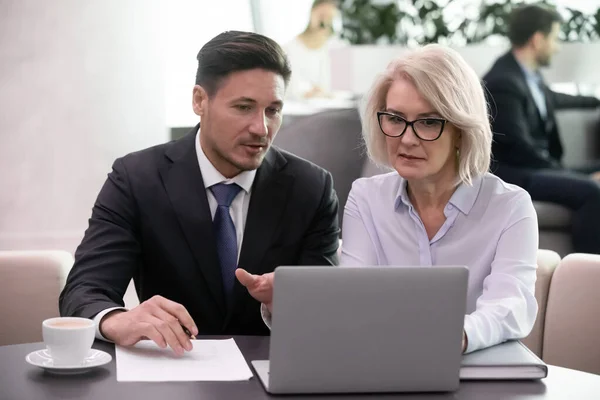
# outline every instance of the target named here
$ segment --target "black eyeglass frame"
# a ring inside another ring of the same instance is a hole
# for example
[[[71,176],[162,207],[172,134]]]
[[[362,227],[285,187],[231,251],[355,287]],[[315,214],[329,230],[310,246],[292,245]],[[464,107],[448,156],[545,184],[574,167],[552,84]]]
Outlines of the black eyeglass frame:
[[[447,120],[440,118],[434,118],[430,117],[426,118],[421,118],[411,121],[409,121],[402,117],[396,114],[390,112],[380,111],[377,114],[378,124],[382,133],[389,137],[401,137],[405,133],[409,126],[413,129],[413,131],[418,138],[423,141],[433,141],[438,140],[441,136],[444,130]],[[432,120],[436,121],[441,122],[441,128],[439,134],[433,139],[425,139],[420,136],[414,126],[414,124],[420,121],[427,121]],[[381,117],[384,115],[392,116],[401,120],[406,123],[404,130],[398,135],[391,135],[385,132],[382,126]]]

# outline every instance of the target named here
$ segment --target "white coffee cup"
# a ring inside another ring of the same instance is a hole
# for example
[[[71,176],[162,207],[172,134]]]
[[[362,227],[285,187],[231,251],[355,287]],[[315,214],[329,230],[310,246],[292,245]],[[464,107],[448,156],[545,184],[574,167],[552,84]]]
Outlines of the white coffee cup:
[[[49,351],[55,365],[80,365],[89,353],[95,337],[95,324],[93,320],[84,318],[70,317],[59,317],[44,320],[42,326],[44,343]]]

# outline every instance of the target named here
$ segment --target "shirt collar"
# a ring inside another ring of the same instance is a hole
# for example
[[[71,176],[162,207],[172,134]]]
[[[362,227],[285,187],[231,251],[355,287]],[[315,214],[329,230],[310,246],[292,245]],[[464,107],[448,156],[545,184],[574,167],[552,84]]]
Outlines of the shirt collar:
[[[241,187],[246,193],[250,193],[254,179],[256,175],[256,170],[244,171],[234,177],[229,179],[224,177],[213,165],[206,156],[200,145],[200,128],[199,128],[195,138],[195,148],[201,173],[204,183],[206,189],[219,183],[225,182],[226,184],[235,183]]]
[[[518,65],[519,65],[525,76],[527,80],[532,80],[538,84],[541,79],[541,77],[538,71],[531,70],[530,68],[526,66],[522,63],[515,57],[515,59]]]
[[[407,182],[404,178],[400,177],[400,183],[397,194],[396,193],[395,206],[396,210],[400,205],[402,203],[406,206],[410,208],[412,207],[412,204],[408,196],[407,191]]]
[[[483,178],[481,177],[477,177],[472,180],[472,185],[467,185],[463,183],[459,184],[459,185],[448,202],[459,209],[463,214],[468,215],[476,200],[480,190]],[[404,178],[400,178],[400,184],[396,195],[395,204],[396,209],[402,204],[410,208],[413,206],[407,193],[407,182]]]

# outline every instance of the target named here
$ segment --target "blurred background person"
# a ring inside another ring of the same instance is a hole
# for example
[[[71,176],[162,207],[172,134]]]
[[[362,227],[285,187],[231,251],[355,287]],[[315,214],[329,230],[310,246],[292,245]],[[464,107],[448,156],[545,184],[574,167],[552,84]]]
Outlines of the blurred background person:
[[[288,97],[296,99],[303,99],[321,97],[332,97],[331,84],[330,59],[329,50],[344,46],[344,42],[336,35],[341,29],[342,21],[338,1],[332,0],[315,0],[311,6],[309,22],[304,31],[284,46],[294,72],[291,79],[288,91]]]
[[[555,10],[537,5],[530,5],[515,9],[511,16],[508,35],[513,48],[497,60],[484,78],[492,120],[492,129],[494,133],[492,171],[504,180],[522,187],[529,192],[533,200],[557,203],[573,210],[572,242],[575,252],[600,253],[600,162],[575,170],[565,168],[562,164],[563,148],[556,121],[555,110],[571,108],[594,108],[600,106],[600,100],[594,97],[576,96],[553,92],[545,83],[539,69],[550,65],[552,57],[559,49],[558,40],[562,19]]]

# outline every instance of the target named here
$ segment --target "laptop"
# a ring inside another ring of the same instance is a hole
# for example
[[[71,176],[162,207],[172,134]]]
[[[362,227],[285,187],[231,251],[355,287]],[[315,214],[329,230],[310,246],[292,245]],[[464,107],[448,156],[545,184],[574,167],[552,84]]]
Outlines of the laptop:
[[[410,267],[363,267],[359,268],[282,266],[276,269],[274,280],[274,296],[269,360],[256,360],[251,363],[267,392],[277,394],[418,392],[448,392],[458,389],[462,350],[462,336],[466,303],[468,269],[462,266]]]

